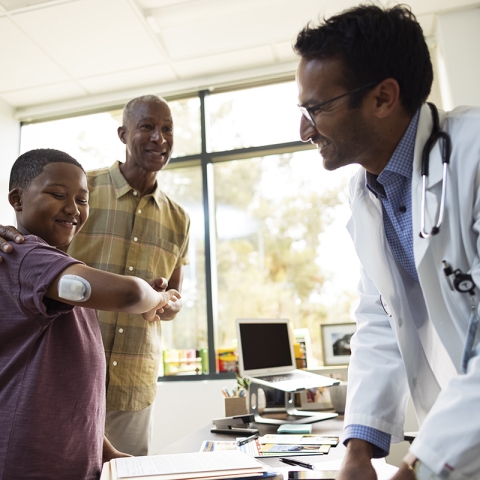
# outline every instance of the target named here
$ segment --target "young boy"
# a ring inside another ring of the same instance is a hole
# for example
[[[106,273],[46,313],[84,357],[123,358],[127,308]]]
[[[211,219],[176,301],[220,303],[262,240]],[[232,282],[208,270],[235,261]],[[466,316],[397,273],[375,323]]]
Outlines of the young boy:
[[[125,455],[115,450],[104,436],[105,398],[105,357],[95,309],[142,313],[146,321],[158,320],[157,310],[161,312],[180,296],[175,290],[157,292],[144,281],[136,277],[111,274],[88,267],[55,248],[69,243],[88,218],[88,188],[84,170],[75,159],[57,150],[44,149],[27,152],[18,158],[11,170],[9,200],[15,211],[19,230],[26,238],[4,261],[0,276],[0,479],[11,480],[31,478],[76,480],[99,479],[102,461]]]

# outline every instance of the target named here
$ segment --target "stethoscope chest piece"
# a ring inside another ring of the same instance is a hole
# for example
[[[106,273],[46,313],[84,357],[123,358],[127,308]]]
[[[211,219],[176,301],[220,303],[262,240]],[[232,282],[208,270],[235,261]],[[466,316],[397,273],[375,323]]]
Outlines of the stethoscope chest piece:
[[[450,288],[452,291],[455,290],[460,293],[468,293],[473,296],[476,285],[471,275],[463,272],[459,269],[453,270],[451,266],[444,260],[442,262],[444,266],[443,270]],[[453,274],[453,285],[450,279]]]
[[[454,288],[459,292],[464,293],[468,293],[472,294],[475,287],[475,284],[470,274],[466,274],[456,270],[454,273],[455,277],[454,278]]]

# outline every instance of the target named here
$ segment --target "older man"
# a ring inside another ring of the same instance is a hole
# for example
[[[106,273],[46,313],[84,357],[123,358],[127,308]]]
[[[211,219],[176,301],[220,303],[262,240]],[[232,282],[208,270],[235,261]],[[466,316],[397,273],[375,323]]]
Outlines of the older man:
[[[302,57],[297,71],[302,139],[316,144],[326,169],[333,170],[354,163],[362,165],[351,183],[350,196],[352,216],[348,226],[361,262],[360,303],[356,313],[357,331],[353,337],[345,425],[346,457],[338,479],[376,479],[370,457],[387,455],[391,441],[402,441],[407,396],[411,395],[420,425],[419,433],[394,479],[457,479],[480,478],[480,349],[476,333],[480,293],[479,237],[480,225],[480,108],[460,107],[447,114],[425,103],[430,91],[433,75],[428,49],[420,27],[411,11],[403,5],[385,9],[370,5],[356,7],[326,20],[318,26],[308,26],[298,35],[294,50]],[[422,185],[422,165],[429,159],[427,184]],[[450,175],[443,175],[442,161],[450,158]],[[447,187],[447,196],[442,196],[442,181]]]
[[[116,162],[109,168],[88,172],[90,216],[82,231],[67,248],[70,255],[90,266],[113,273],[139,276],[160,290],[164,288],[181,290],[183,276],[182,269],[187,262],[190,221],[186,212],[160,189],[157,176],[170,160],[174,142],[174,125],[167,101],[152,95],[132,99],[124,108],[123,125],[118,128],[118,136],[126,146],[125,163]],[[135,455],[148,455],[151,438],[153,405],[156,394],[156,383],[161,355],[160,336],[160,322],[145,322],[141,315],[99,311],[98,314],[107,361],[107,412],[105,434],[116,449]],[[172,320],[181,308],[180,300],[159,316],[164,320]],[[4,230],[3,237],[13,240],[18,234],[11,227]]]

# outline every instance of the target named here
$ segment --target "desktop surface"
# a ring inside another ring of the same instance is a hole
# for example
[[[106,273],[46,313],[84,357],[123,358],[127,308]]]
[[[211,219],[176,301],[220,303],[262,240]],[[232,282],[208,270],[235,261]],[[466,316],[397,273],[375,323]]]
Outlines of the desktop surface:
[[[231,441],[235,439],[235,435],[212,433],[209,431],[215,426],[209,424],[195,431],[160,451],[159,454],[171,454],[199,452],[203,441],[207,440],[222,441]],[[320,455],[296,456],[289,456],[288,459],[294,459],[312,464],[318,464],[333,461],[338,464],[339,461],[343,459],[346,450],[341,441],[336,447],[332,447],[328,454]],[[337,436],[341,438],[343,431],[343,415],[336,418],[312,424],[312,434],[327,436]],[[380,478],[390,478],[396,472],[397,468],[386,464],[384,459],[376,459],[377,464],[375,467]],[[273,469],[284,473],[286,465],[279,460],[280,457],[263,457],[257,459]],[[260,435],[273,434],[277,433],[278,426],[265,424],[253,424],[259,431]],[[106,468],[106,464],[102,473],[101,480],[111,480],[112,476]],[[292,470],[299,470],[295,467],[291,467]],[[285,473],[284,477],[286,480],[287,476]],[[329,466],[328,469],[333,468]],[[379,474],[383,471],[382,475]]]
[[[224,441],[231,441],[235,439],[235,435],[229,434],[211,433],[210,430],[215,426],[212,424],[204,427],[171,444],[171,445],[161,450],[160,454],[199,452],[203,441],[207,440]],[[341,437],[343,430],[343,416],[312,424],[312,434],[328,436],[336,436]],[[321,463],[319,462],[341,459],[345,454],[345,448],[341,442],[335,447],[332,447],[329,453],[324,455],[308,455],[309,463]],[[277,433],[278,425],[272,425],[256,423],[253,425],[258,429],[261,436],[268,434],[273,434]],[[257,459],[273,468],[278,467],[285,468],[285,464],[279,461],[279,457],[263,457]],[[305,461],[306,456],[292,456],[291,458]]]

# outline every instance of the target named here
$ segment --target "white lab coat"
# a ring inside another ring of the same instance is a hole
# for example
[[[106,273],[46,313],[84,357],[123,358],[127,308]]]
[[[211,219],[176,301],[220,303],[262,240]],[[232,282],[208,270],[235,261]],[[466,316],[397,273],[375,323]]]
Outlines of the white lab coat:
[[[421,154],[433,124],[429,107],[425,104],[421,109],[415,147],[412,184],[412,213],[415,261],[421,287],[408,276],[393,257],[384,233],[381,202],[365,187],[365,171],[362,167],[350,183],[350,199],[352,214],[348,227],[362,266],[360,286],[360,304],[357,310],[357,332],[353,337],[345,424],[363,424],[391,434],[393,442],[402,440],[406,401],[410,392],[421,428],[411,450],[438,474],[453,469],[450,478],[480,478],[480,347],[476,348],[474,357],[470,360],[467,374],[462,374],[460,365],[471,309],[471,296],[450,290],[443,269],[442,260],[446,260],[452,267],[472,274],[476,285],[480,287],[480,108],[459,107],[448,114],[439,111],[441,128],[451,135],[452,145],[445,218],[439,234],[429,239],[419,238],[422,187]],[[438,142],[431,153],[427,193],[427,231],[431,231],[431,225],[440,201],[442,170],[440,151]],[[380,302],[380,293],[393,316],[387,316]],[[480,299],[480,290],[476,287],[474,300],[477,310]]]

